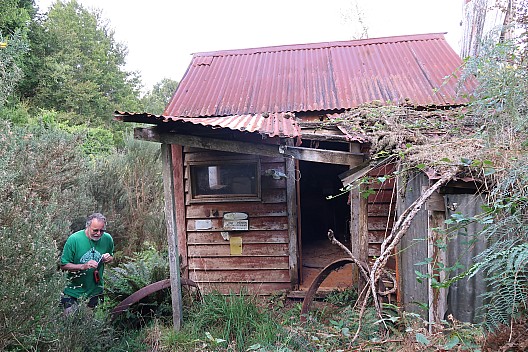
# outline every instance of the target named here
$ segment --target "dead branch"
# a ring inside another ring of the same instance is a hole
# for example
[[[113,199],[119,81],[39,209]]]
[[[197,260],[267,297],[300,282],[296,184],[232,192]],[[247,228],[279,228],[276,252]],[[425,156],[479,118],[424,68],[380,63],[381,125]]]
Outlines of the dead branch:
[[[338,246],[345,251],[348,255],[358,267],[365,280],[368,281],[369,279],[369,269],[368,264],[357,259],[348,248],[335,238],[334,233],[332,229],[329,229],[327,235],[330,240],[332,244],[334,244]]]
[[[439,188],[454,178],[456,174],[456,170],[454,169],[443,174],[441,178],[437,181],[418,198],[413,203],[399,218],[392,230],[389,238],[391,238],[390,242],[381,254],[375,261],[370,272],[370,281],[371,291],[375,298],[377,293],[375,284],[381,276],[382,270],[385,266],[394,249],[397,245],[410,226],[414,218],[428,198]],[[379,307],[379,302],[375,299],[375,304]],[[381,319],[381,306],[378,312]]]
[[[375,261],[369,273],[370,276],[367,284],[370,285],[370,290],[368,290],[362,303],[359,315],[359,322],[358,327],[352,340],[352,344],[357,339],[361,330],[361,323],[368,303],[368,299],[372,294],[377,315],[382,319],[382,312],[380,302],[378,298],[379,294],[376,288],[376,283],[380,278],[388,260],[394,249],[398,244],[405,233],[410,226],[412,221],[423,205],[432,194],[440,187],[453,179],[456,174],[456,170],[452,169],[444,173],[442,177],[426,191],[405,210],[395,223],[389,235],[382,245],[383,250],[381,254]]]

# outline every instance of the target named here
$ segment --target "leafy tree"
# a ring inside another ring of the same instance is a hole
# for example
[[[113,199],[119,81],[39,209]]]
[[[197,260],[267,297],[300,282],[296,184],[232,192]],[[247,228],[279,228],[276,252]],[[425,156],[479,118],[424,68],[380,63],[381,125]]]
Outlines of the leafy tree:
[[[159,82],[155,84],[151,91],[148,92],[141,100],[142,105],[143,107],[142,112],[146,112],[154,114],[161,115],[164,111],[171,98],[179,84],[177,81],[167,78],[165,78]]]
[[[36,12],[33,0],[0,0],[0,32],[4,33],[4,35],[14,33],[17,29],[26,32],[30,20],[34,17]]]
[[[39,24],[32,35],[31,49],[35,60],[26,67],[26,75],[30,81],[25,81],[23,95],[31,100],[32,105],[47,109],[74,113],[77,119],[68,121],[72,125],[85,124],[89,126],[109,126],[114,109],[136,110],[139,91],[139,79],[136,73],[124,71],[124,67],[127,51],[125,46],[114,39],[114,34],[107,22],[102,19],[100,11],[89,11],[76,1],[63,2],[56,2],[47,15]]]
[[[20,58],[22,57],[27,50],[27,45],[22,39],[21,31],[17,30],[11,37],[3,36],[1,31],[0,33],[0,108],[2,108],[7,101],[9,97],[13,92],[17,84],[22,77],[22,71],[19,65]]]

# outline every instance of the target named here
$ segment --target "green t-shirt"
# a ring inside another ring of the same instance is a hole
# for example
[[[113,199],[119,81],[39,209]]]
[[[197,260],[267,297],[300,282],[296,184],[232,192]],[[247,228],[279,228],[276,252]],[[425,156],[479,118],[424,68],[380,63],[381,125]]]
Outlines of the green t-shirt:
[[[113,256],[114,246],[113,240],[110,234],[104,233],[98,241],[91,240],[86,235],[85,230],[81,230],[70,235],[65,244],[61,258],[61,266],[69,263],[76,264],[83,264],[91,260],[99,261],[104,253],[108,253]],[[64,290],[64,294],[77,298],[81,297],[88,298],[102,293],[104,284],[103,276],[104,264],[99,267],[100,282],[96,284],[93,273],[95,269],[91,269],[74,272],[68,272],[69,283]]]

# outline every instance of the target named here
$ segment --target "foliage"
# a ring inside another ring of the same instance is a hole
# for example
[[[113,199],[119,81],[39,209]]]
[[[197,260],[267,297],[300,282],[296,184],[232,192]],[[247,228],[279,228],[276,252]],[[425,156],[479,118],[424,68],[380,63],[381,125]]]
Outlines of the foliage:
[[[20,63],[21,57],[28,51],[27,43],[22,38],[21,30],[16,30],[11,36],[5,35],[0,30],[0,110],[4,105],[15,89],[16,86],[22,77],[22,71],[20,67]]]
[[[137,75],[124,70],[126,47],[115,41],[113,32],[102,18],[100,12],[87,10],[76,1],[55,2],[47,15],[35,26],[31,36],[31,49],[37,56],[24,67],[29,81],[24,82],[22,95],[30,99],[32,105],[51,110],[71,112],[83,119],[69,122],[74,125],[85,124],[92,126],[108,126],[114,110],[121,109],[133,110],[138,104],[139,83]]]
[[[497,32],[493,30],[483,42],[478,56],[467,59],[465,63],[462,80],[475,78],[478,82],[470,107],[478,120],[479,125],[483,127],[482,134],[487,137],[489,144],[494,146],[519,147],[519,137],[528,131],[526,115],[528,111],[528,70],[524,61],[526,53],[523,48],[512,40],[497,42]]]
[[[143,106],[142,111],[147,112],[153,114],[160,115],[164,112],[165,108],[169,102],[177,88],[179,83],[173,79],[164,78],[159,82],[155,84],[151,91],[150,91],[142,97],[141,102]]]
[[[34,1],[32,0],[0,0],[0,7],[2,10],[0,13],[0,33],[8,34],[13,33],[17,30],[21,30],[23,32],[27,31],[28,24],[35,14]]]
[[[111,307],[116,305],[124,299],[138,290],[150,284],[169,278],[169,271],[168,256],[167,252],[161,253],[152,248],[136,254],[132,257],[123,258],[123,262],[117,267],[111,268],[106,272],[105,287],[107,300],[106,304]],[[171,316],[172,312],[171,305],[171,297],[170,290],[157,291],[156,293],[142,299],[140,303],[131,307],[119,317],[117,324],[120,325],[136,327],[141,326],[150,321],[154,317]]]
[[[129,138],[125,142],[125,147],[122,151],[106,156],[96,158],[93,167],[90,172],[92,178],[89,185],[90,194],[95,198],[98,208],[112,220],[113,224],[112,232],[117,248],[129,255],[142,249],[144,243],[151,243],[160,251],[165,248],[166,236],[163,207],[163,187],[161,173],[160,148],[158,144],[140,141]]]
[[[263,351],[274,351],[273,345],[285,346],[290,338],[288,334],[272,316],[264,310],[259,304],[257,296],[249,295],[245,291],[238,294],[223,295],[219,293],[212,293],[204,296],[203,304],[193,307],[185,321],[181,332],[172,332],[163,338],[167,350],[177,350],[182,351],[197,350],[234,350],[238,351],[253,350],[260,350],[255,346],[260,345]],[[288,348],[282,351],[290,351]]]
[[[90,200],[80,192],[84,170],[84,158],[78,147],[78,141],[75,137],[39,126],[28,128],[15,127],[6,122],[1,122],[0,139],[2,147],[0,151],[0,236],[0,283],[0,296],[3,302],[0,308],[0,350],[6,346],[13,346],[19,343],[29,347],[41,337],[32,333],[46,327],[57,318],[57,304],[64,282],[62,275],[57,270],[57,261],[59,254],[59,243],[67,236],[72,219],[86,212]]]

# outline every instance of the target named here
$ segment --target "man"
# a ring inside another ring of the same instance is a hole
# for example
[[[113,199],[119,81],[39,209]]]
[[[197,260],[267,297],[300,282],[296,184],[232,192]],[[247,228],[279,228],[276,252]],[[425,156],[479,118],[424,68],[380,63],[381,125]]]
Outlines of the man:
[[[88,307],[94,308],[102,297],[104,282],[103,278],[104,264],[109,263],[113,260],[114,245],[111,235],[105,232],[106,226],[106,219],[101,213],[94,213],[86,219],[86,228],[70,235],[65,243],[61,258],[61,269],[67,271],[69,282],[64,290],[61,299],[61,303],[67,314],[71,311],[72,307],[76,305],[79,298],[88,299]]]

